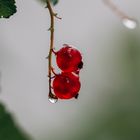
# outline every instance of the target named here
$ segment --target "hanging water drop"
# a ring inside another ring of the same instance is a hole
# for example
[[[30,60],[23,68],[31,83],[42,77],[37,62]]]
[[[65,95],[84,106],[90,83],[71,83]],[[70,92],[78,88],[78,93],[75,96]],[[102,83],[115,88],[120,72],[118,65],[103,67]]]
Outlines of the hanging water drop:
[[[125,27],[129,28],[130,29],[135,29],[137,26],[137,21],[135,19],[129,18],[123,18],[122,21]]]
[[[48,99],[50,102],[54,104],[55,103],[58,101],[58,98],[54,96],[54,97],[49,96]]]

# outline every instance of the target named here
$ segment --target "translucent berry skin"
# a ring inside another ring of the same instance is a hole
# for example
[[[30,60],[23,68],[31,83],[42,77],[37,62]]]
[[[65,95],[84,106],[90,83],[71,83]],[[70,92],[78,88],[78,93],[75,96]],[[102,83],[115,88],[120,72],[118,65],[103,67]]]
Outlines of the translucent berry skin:
[[[66,45],[64,45],[64,47],[59,50],[56,54],[56,61],[59,68],[64,72],[72,72],[77,71],[77,70],[82,68],[83,66],[82,57],[80,52],[76,49],[70,46]]]
[[[81,85],[80,80],[79,82],[79,77],[75,74],[71,73],[67,73],[63,72],[63,73],[56,75],[56,76],[53,82],[53,89],[56,96],[60,99],[70,99],[74,97],[76,97],[76,96],[78,93],[80,89]]]

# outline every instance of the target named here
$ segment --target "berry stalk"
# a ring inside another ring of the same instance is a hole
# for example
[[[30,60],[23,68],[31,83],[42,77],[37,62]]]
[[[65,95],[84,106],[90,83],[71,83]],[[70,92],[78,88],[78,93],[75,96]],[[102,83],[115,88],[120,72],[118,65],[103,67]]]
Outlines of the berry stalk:
[[[54,97],[54,95],[52,93],[51,86],[52,74],[51,70],[52,72],[52,56],[54,45],[54,19],[56,14],[54,14],[53,10],[50,3],[50,0],[46,0],[48,11],[49,9],[50,19],[50,29],[49,27],[50,35],[50,48],[48,58],[48,70],[49,84],[49,95],[50,97]]]
[[[116,4],[115,6],[115,3],[111,0],[103,0],[103,1],[114,13],[122,19],[125,18],[130,18],[125,12],[124,14],[124,10],[123,12],[119,7],[118,8]]]

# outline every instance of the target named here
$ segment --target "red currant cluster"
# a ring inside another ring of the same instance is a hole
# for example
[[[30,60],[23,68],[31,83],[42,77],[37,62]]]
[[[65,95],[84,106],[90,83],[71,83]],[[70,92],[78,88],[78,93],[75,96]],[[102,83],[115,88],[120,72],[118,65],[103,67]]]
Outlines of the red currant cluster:
[[[61,48],[58,52],[54,52],[56,56],[56,62],[58,66],[61,70],[61,72],[60,74],[56,74],[53,72],[55,75],[54,79],[52,84],[54,93],[57,98],[62,99],[69,99],[74,98],[72,97],[78,98],[78,93],[80,89],[81,85],[80,81],[79,80],[79,74],[80,70],[83,66],[82,57],[80,52],[76,49],[70,46],[65,44],[63,48]]]

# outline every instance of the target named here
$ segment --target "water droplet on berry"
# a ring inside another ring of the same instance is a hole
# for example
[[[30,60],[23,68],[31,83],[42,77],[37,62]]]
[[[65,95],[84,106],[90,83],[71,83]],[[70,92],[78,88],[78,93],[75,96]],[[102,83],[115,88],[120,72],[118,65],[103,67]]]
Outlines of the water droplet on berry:
[[[58,101],[58,98],[52,97],[49,96],[48,99],[50,102],[54,104],[55,103]]]
[[[137,21],[135,19],[129,18],[123,18],[122,23],[123,21],[124,26],[130,29],[135,29],[137,26]]]

